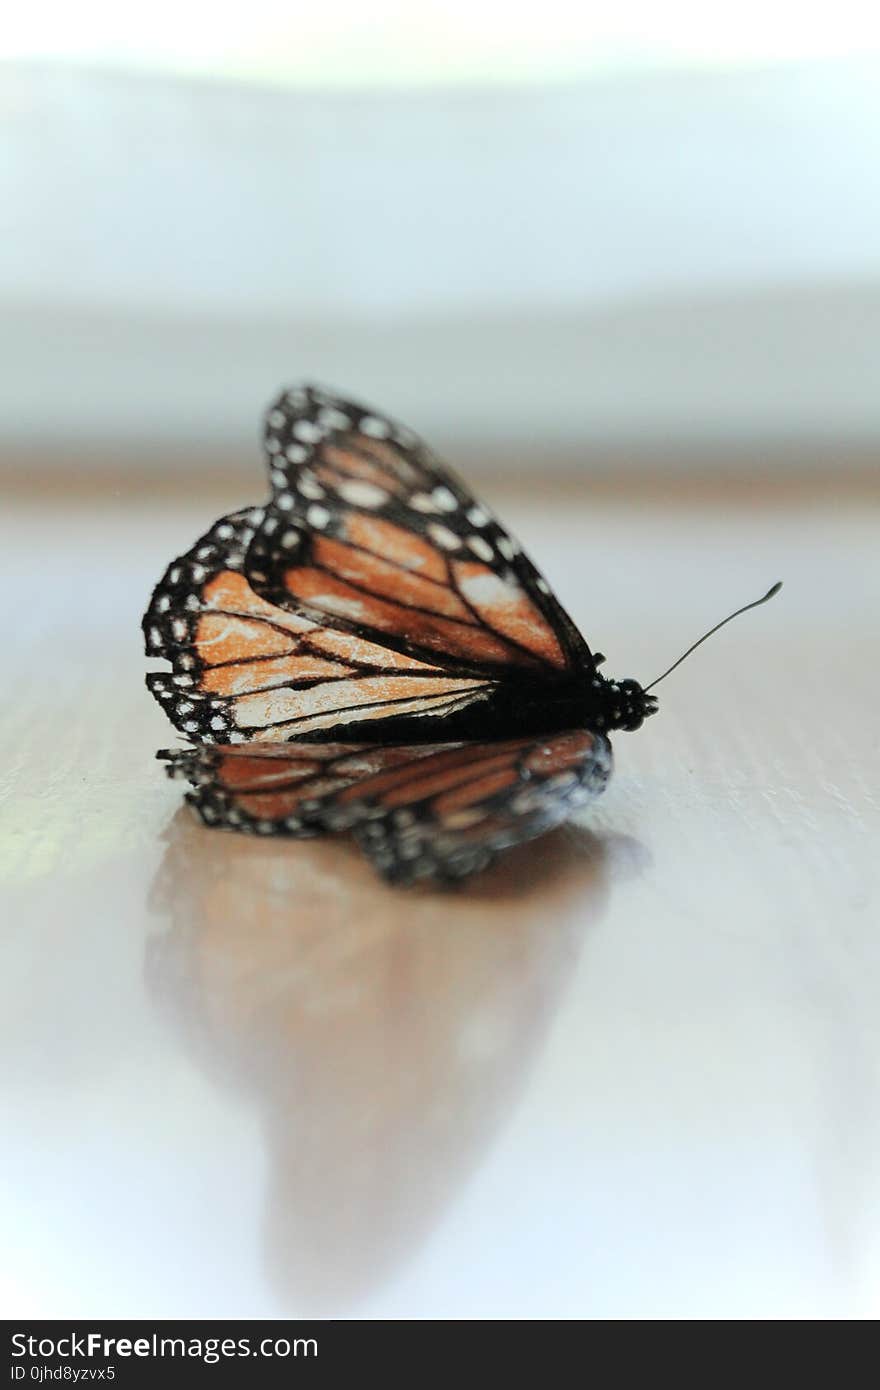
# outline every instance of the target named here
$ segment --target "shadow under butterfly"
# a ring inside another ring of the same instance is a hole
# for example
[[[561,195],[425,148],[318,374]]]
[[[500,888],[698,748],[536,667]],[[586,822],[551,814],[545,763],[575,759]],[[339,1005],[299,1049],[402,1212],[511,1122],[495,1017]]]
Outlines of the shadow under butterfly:
[[[183,1032],[203,1068],[260,1112],[269,1168],[263,1234],[268,1284],[290,1314],[344,1315],[375,1293],[417,1253],[484,1156],[516,1103],[577,965],[585,933],[606,908],[609,847],[587,831],[568,825],[496,864],[464,895],[437,893],[426,884],[405,895],[389,895],[373,877],[365,860],[334,839],[296,848],[272,839],[207,837],[182,809],[169,824],[165,855],[154,885],[152,908],[167,924],[148,946],[147,971],[153,997]]]
[[[266,505],[224,516],[170,565],[154,591],[142,622],[147,654],[170,662],[171,672],[150,672],[146,684],[191,746],[161,753],[170,774],[190,781],[189,799],[206,825],[270,836],[312,836],[350,830],[380,875],[394,883],[459,880],[487,867],[499,851],[541,836],[602,791],[611,771],[610,730],[636,730],[658,707],[650,692],[679,662],[648,686],[599,674],[604,656],[591,650],[536,568],[498,520],[409,430],[384,415],[316,388],[285,390],[267,412],[263,440],[273,494]]]

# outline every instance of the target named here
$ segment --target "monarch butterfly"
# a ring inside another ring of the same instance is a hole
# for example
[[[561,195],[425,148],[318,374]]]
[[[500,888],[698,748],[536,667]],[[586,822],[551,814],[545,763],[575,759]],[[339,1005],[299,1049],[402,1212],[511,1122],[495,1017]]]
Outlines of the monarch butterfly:
[[[610,729],[636,730],[657,708],[656,697],[634,680],[610,680],[599,673],[604,656],[593,653],[534,565],[488,509],[407,429],[388,417],[313,386],[284,390],[265,413],[264,446],[273,494],[266,505],[225,515],[166,569],[142,619],[147,654],[170,662],[171,672],[147,674],[148,687],[191,746],[159,753],[169,773],[192,783],[188,796],[206,824],[262,834],[310,835],[350,829],[379,872],[391,882],[458,879],[486,866],[499,850],[539,835],[603,789],[612,768]]]

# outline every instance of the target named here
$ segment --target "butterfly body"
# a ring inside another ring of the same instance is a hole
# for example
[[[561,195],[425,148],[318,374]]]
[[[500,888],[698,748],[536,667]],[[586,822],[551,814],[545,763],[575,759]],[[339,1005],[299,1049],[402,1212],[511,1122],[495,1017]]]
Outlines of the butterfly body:
[[[618,729],[634,731],[657,706],[635,681],[616,682],[593,676],[557,685],[522,680],[515,689],[500,688],[444,718],[444,737],[449,740],[494,740],[526,734],[545,734],[580,728],[608,733]],[[436,731],[421,715],[411,718],[404,716],[378,721],[352,721],[347,727],[347,736],[366,742],[436,742]],[[334,731],[326,729],[300,735],[297,741],[321,742],[334,740]]]
[[[168,567],[153,594],[143,622],[147,654],[169,661],[172,671],[148,674],[147,685],[193,748],[169,756],[171,773],[191,780],[195,805],[207,822],[259,833],[312,834],[350,828],[381,873],[396,882],[459,878],[483,866],[498,850],[541,833],[603,787],[612,767],[608,730],[638,728],[657,703],[636,681],[606,679],[582,635],[518,544],[484,505],[407,430],[387,417],[310,386],[283,392],[266,413],[264,443],[273,493],[268,504],[223,517]]]

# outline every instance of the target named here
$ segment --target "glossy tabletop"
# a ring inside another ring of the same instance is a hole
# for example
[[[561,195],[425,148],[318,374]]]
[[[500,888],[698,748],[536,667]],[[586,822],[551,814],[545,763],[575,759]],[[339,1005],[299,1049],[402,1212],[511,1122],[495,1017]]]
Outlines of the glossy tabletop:
[[[661,712],[639,733],[615,738],[616,772],[601,803],[456,892],[384,887],[348,842],[251,840],[200,828],[151,755],[178,740],[144,688],[139,613],[164,564],[242,496],[12,497],[3,508],[4,650],[0,1104],[4,1313],[51,1316],[211,1316],[711,1318],[875,1316],[880,1308],[880,1037],[878,1033],[878,498],[869,491],[757,497],[592,494],[588,482],[564,495],[489,492],[614,674],[649,680],[705,628],[782,577],[783,595],[722,633],[660,688]]]

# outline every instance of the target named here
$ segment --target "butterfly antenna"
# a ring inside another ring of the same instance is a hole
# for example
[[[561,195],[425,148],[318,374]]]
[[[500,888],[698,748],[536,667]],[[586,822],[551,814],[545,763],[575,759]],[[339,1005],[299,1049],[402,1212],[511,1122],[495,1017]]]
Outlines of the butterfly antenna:
[[[782,588],[782,581],[777,581],[767,592],[764,596],[740,608],[715,625],[695,642],[665,671],[644,689],[649,691],[668,676],[674,670],[705,641],[720,629],[735,618],[748,611],[767,602],[775,596]]]

